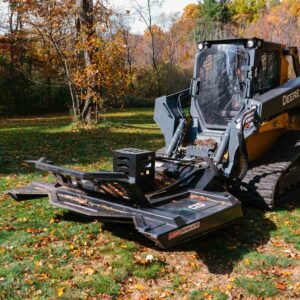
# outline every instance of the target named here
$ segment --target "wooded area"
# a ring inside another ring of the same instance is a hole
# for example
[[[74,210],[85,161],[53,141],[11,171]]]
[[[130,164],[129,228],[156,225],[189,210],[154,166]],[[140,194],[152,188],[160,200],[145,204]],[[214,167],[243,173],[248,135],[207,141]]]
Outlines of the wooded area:
[[[300,46],[299,28],[300,24],[300,0],[204,0],[197,4],[188,5],[182,14],[158,16],[157,12],[162,2],[155,0],[131,0],[132,11],[113,11],[108,1],[102,0],[64,0],[27,1],[19,0],[1,0],[0,25],[0,115],[19,115],[49,113],[70,111],[75,121],[87,123],[98,120],[99,113],[110,108],[151,106],[155,97],[165,94],[169,94],[188,87],[192,72],[193,60],[196,47],[195,40],[244,37],[256,36],[273,41],[279,41],[290,46]],[[139,18],[147,27],[143,34],[133,34],[131,26],[133,18]]]

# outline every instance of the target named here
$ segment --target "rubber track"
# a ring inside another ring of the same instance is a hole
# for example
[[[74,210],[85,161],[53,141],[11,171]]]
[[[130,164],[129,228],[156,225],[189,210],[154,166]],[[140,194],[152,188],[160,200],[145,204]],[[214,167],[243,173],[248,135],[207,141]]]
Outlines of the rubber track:
[[[250,166],[248,171],[240,186],[238,193],[240,197],[242,196],[244,200],[251,203],[266,206],[273,209],[278,200],[279,201],[281,196],[283,196],[292,189],[300,184],[300,132],[287,132],[280,138],[272,148],[261,160]],[[292,173],[292,176],[287,176]]]

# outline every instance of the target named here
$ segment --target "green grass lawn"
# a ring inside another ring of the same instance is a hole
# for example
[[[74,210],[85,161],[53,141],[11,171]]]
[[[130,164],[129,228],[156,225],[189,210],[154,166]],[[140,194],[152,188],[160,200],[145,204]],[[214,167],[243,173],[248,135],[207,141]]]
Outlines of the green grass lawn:
[[[152,110],[127,110],[122,112],[105,114],[102,124],[92,129],[76,129],[68,116],[59,116],[36,118],[0,119],[0,299],[174,299],[239,299],[243,295],[245,299],[269,298],[276,299],[296,299],[300,297],[300,268],[299,264],[300,242],[300,218],[299,199],[292,199],[285,209],[269,212],[251,207],[244,207],[245,216],[241,223],[189,242],[171,251],[162,251],[154,247],[152,243],[139,236],[130,225],[109,224],[105,225],[97,221],[83,218],[50,206],[47,199],[43,199],[17,203],[2,193],[7,189],[25,185],[34,180],[50,181],[51,177],[36,170],[24,163],[25,159],[35,159],[45,156],[58,164],[77,169],[94,171],[101,169],[112,169],[112,150],[129,146],[139,148],[154,150],[163,146],[163,138],[159,130],[152,121]],[[151,253],[154,257],[153,262],[146,264],[145,257]]]

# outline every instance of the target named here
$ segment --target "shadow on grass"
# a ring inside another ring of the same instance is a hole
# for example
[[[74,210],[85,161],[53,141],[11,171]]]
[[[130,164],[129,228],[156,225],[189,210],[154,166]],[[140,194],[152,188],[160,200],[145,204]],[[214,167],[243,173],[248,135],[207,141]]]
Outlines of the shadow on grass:
[[[268,243],[271,237],[272,232],[277,230],[276,225],[266,215],[269,211],[253,207],[248,206],[244,208],[244,218],[238,223],[185,243],[171,250],[160,250],[164,253],[181,252],[197,252],[197,259],[207,265],[208,269],[211,274],[231,274],[236,265],[250,252],[254,251]],[[103,229],[122,239],[132,241],[150,249],[158,250],[154,243],[138,233],[131,224],[103,223]],[[56,222],[64,221],[69,222],[77,222],[83,224],[94,222],[94,218],[89,218],[69,212],[65,212],[55,216]],[[289,201],[275,212],[287,212],[300,206],[300,204],[295,195],[299,195],[299,191],[296,190],[291,196]]]
[[[74,222],[82,224],[88,224],[94,221],[95,219],[79,214],[69,211],[65,212],[61,213],[63,214],[56,214],[55,217],[55,222],[59,223],[59,222],[63,221],[70,222]]]
[[[231,274],[236,265],[250,252],[254,251],[268,243],[273,232],[277,230],[276,225],[267,216],[268,211],[253,207],[248,206],[244,208],[244,218],[238,223],[185,243],[171,250],[160,250],[164,253],[181,252],[197,252],[197,259],[207,265],[208,269],[211,274]],[[138,233],[131,224],[103,223],[103,229],[122,239],[132,241],[150,249],[159,250],[154,243]],[[82,224],[93,222],[95,218],[89,218],[69,212],[56,215],[56,221],[78,222]],[[291,196],[289,201],[273,213],[282,212],[287,212],[296,208],[300,207],[300,203],[294,195],[299,195],[299,191],[295,191]]]
[[[195,251],[198,255],[198,259],[205,263],[212,274],[230,274],[237,263],[249,252],[254,251],[268,243],[271,237],[271,233],[277,229],[276,224],[269,219],[265,214],[269,211],[251,206],[244,206],[244,217],[239,223],[224,228],[195,239],[178,246],[174,249],[166,252],[180,251],[183,252]],[[141,244],[146,247],[154,249],[158,249],[153,243],[137,233],[133,226],[127,225],[127,226],[115,224],[105,224],[105,228],[121,238],[131,240]],[[299,197],[299,190],[295,190],[287,199],[286,203],[276,210],[271,212],[289,211],[300,207],[300,204],[297,198]]]
[[[214,274],[230,274],[237,263],[248,253],[267,243],[270,239],[270,232],[276,229],[276,225],[265,217],[265,211],[251,207],[246,207],[244,210],[244,217],[241,222],[205,235],[199,238],[194,239],[176,247],[174,250],[163,250],[169,252],[177,251],[186,252],[193,251],[197,253],[199,260],[206,264],[210,272]],[[105,224],[104,227],[115,235],[141,244],[146,247],[157,249],[155,245],[150,241],[138,234],[131,225]]]
[[[244,207],[244,217],[241,222],[205,235],[182,244],[173,249],[167,250],[160,249],[151,241],[137,232],[132,224],[103,223],[103,229],[108,231],[120,238],[138,243],[144,247],[170,253],[178,251],[183,252],[189,252],[193,251],[197,253],[197,259],[207,265],[210,273],[215,274],[230,274],[237,263],[248,253],[266,244],[270,240],[271,232],[276,229],[276,225],[265,217],[265,211],[254,207]],[[86,223],[95,221],[91,218],[86,218],[70,212],[58,215],[58,220]]]
[[[174,249],[168,250],[160,250],[169,253],[176,251],[185,252],[193,251],[197,253],[199,260],[206,264],[211,274],[230,274],[239,261],[248,253],[255,250],[268,243],[271,237],[271,232],[277,229],[276,225],[266,217],[267,210],[249,206],[244,208],[244,218],[238,223],[224,228],[187,242],[178,246]],[[154,243],[136,232],[133,225],[129,224],[105,223],[102,227],[118,237],[138,243],[145,247],[152,249],[159,250]],[[300,207],[299,201],[292,197],[298,191],[295,191],[288,202],[277,211],[282,210],[288,211],[288,209]]]
[[[129,131],[125,133],[120,129],[118,133],[118,127],[117,126],[112,134],[109,127],[95,130],[72,132],[45,132],[37,130],[27,131],[7,131],[1,132],[0,150],[1,148],[0,171],[1,174],[9,174],[13,173],[24,174],[32,173],[33,168],[24,164],[24,160],[33,160],[41,157],[45,157],[60,165],[78,165],[83,166],[92,164],[101,161],[99,160],[111,161],[112,155],[112,150],[128,147],[139,148],[153,150],[162,147],[161,134],[152,132],[148,133],[144,130],[140,128],[131,131],[129,126],[125,128]]]
[[[51,160],[60,165],[70,165],[87,166],[104,160],[110,162],[112,150],[130,146],[130,147],[154,150],[162,147],[163,143],[163,139],[161,134],[155,130],[152,112],[148,110],[128,110],[128,111],[112,113],[103,116],[103,123],[98,126],[94,129],[74,131],[70,129],[70,120],[69,116],[48,117],[38,118],[0,119],[0,133],[1,137],[0,142],[0,174],[30,174],[34,169],[23,164],[24,160],[33,160],[42,157],[46,157]]]

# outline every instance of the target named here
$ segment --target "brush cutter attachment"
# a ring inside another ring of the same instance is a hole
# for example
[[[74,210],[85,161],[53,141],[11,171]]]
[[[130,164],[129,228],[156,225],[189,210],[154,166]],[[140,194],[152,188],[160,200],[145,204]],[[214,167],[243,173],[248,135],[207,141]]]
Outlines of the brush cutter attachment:
[[[172,247],[185,241],[227,225],[238,220],[242,215],[240,202],[228,193],[213,193],[201,190],[197,187],[202,178],[202,183],[212,178],[209,166],[204,162],[193,167],[187,163],[182,165],[176,163],[171,160],[163,161],[156,161],[155,178],[154,177],[154,158],[153,153],[129,149],[115,151],[114,169],[122,172],[102,172],[88,173],[71,170],[56,166],[43,158],[37,161],[32,161],[38,169],[50,172],[54,175],[56,182],[51,184],[33,182],[29,187],[7,191],[13,198],[20,201],[49,196],[51,205],[90,217],[100,218],[104,221],[133,223],[137,231],[153,241],[160,246],[166,248]],[[135,167],[135,161],[144,162],[142,169],[140,163]]]

